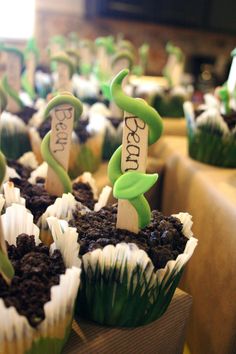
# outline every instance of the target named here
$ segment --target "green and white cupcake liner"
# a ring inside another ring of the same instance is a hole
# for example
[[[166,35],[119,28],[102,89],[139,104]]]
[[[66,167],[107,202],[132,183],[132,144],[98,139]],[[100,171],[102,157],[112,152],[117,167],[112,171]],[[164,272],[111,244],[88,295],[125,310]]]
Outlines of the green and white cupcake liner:
[[[180,213],[175,215],[183,224],[183,233],[189,239],[186,245],[184,252],[177,257],[176,260],[172,260],[167,263],[164,269],[155,270],[151,260],[145,252],[141,250],[134,244],[119,243],[115,246],[109,245],[101,249],[97,249],[82,256],[82,264],[81,285],[78,296],[76,314],[103,325],[113,326],[134,327],[144,325],[158,319],[166,311],[181,277],[182,272],[186,263],[191,257],[197,244],[197,239],[193,237],[191,229],[192,225],[191,216],[186,213]],[[63,221],[62,229],[66,230],[69,226]]]
[[[187,101],[184,105],[185,116],[187,121],[188,133],[188,149],[190,157],[198,161],[215,166],[229,168],[236,168],[236,128],[230,131],[222,116],[217,108],[209,108],[204,112],[195,120],[193,108],[192,104]]]
[[[0,125],[1,149],[4,154],[6,158],[15,160],[21,157],[26,151],[31,151],[31,147],[29,138],[27,128],[24,122],[18,117],[7,112],[3,112],[1,116]]]
[[[51,299],[44,305],[45,319],[41,322],[37,328],[32,328],[25,316],[20,315],[13,306],[7,308],[1,298],[0,300],[0,310],[1,318],[5,318],[0,324],[0,352],[6,354],[43,354],[45,353],[56,354],[60,353],[69,335],[74,311],[74,305],[80,281],[80,264],[76,258],[77,253],[76,249],[71,250],[69,262],[65,252],[67,244],[66,240],[68,236],[67,233],[61,242],[55,241],[54,249],[58,249],[62,248],[62,254],[64,262],[67,268],[65,274],[61,275],[59,284],[51,288]],[[36,244],[40,243],[39,236],[39,230],[37,226],[33,224],[33,217],[23,206],[15,204],[6,209],[6,213],[1,216],[4,234],[9,244],[16,244],[16,237],[21,233],[25,233],[35,236]],[[73,250],[76,251],[73,257]]]

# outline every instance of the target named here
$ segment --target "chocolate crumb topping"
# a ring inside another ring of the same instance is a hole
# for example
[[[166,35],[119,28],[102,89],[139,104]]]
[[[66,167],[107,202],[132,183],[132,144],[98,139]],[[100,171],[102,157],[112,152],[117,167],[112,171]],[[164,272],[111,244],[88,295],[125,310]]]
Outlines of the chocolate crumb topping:
[[[26,180],[15,178],[11,179],[15,186],[19,188],[21,192],[21,196],[26,199],[26,206],[32,213],[34,217],[34,221],[36,224],[40,217],[46,210],[48,206],[52,205],[55,201],[57,197],[49,194],[44,187],[45,180],[42,178],[37,179],[36,184],[31,184]],[[77,182],[72,184],[72,192],[76,200],[80,202],[92,210],[96,202],[93,196],[93,192],[89,184],[85,183]]]
[[[10,167],[15,169],[15,170],[21,178],[26,179],[28,179],[29,178],[32,171],[32,168],[28,167],[25,166],[15,160],[7,160],[7,165]]]
[[[36,247],[34,236],[29,236],[25,234],[21,234],[17,238],[16,246],[7,244],[8,254],[15,270],[15,274],[9,287],[0,274],[0,298],[2,298],[6,307],[14,306],[20,315],[26,316],[31,326],[36,327],[45,319],[44,304],[51,300],[51,287],[59,284],[60,279],[60,275],[65,273],[65,268],[61,254],[59,250],[55,250],[50,256],[49,248],[41,243]]]
[[[79,235],[77,240],[80,244],[80,255],[83,255],[98,248],[102,248],[110,244],[115,245],[121,242],[134,243],[141,249],[145,251],[153,262],[155,269],[165,268],[166,263],[170,260],[175,260],[179,254],[183,253],[186,244],[188,240],[182,232],[182,224],[179,219],[172,216],[166,217],[158,211],[153,211],[151,221],[149,225],[143,229],[137,234],[135,234],[126,230],[116,229],[116,222],[117,206],[113,205],[102,208],[99,212],[90,212],[83,215],[79,212],[74,213],[74,219],[69,222],[71,226],[76,227]]]

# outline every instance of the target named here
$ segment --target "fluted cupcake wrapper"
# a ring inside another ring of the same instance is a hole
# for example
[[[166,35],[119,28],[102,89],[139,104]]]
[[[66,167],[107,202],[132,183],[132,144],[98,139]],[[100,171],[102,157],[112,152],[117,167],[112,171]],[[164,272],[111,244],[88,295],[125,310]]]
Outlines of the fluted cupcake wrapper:
[[[1,145],[1,149],[5,156],[9,159],[17,159],[21,156],[26,152],[31,150],[29,138],[26,126],[22,120],[16,116],[6,112],[2,112],[0,123]]]
[[[198,161],[216,166],[232,168],[236,167],[236,136],[235,131],[229,131],[227,125],[215,108],[213,108],[207,112],[205,112],[195,122],[192,104],[187,101],[184,105],[185,116],[187,120],[188,134],[188,148],[190,157]],[[210,111],[209,115],[206,114]]]
[[[71,324],[73,318],[74,304],[78,289],[80,280],[80,268],[74,267],[66,270],[65,274],[60,275],[60,284],[51,288],[51,300],[44,305],[45,317],[44,321],[35,329],[30,326],[26,318],[18,314],[14,307],[6,308],[2,300],[0,298],[0,309],[1,317],[5,319],[0,324],[0,352],[6,354],[46,354],[44,353],[56,354],[61,352],[63,346],[67,339],[70,332]]]
[[[9,354],[43,354],[47,353],[54,354],[59,354],[70,333],[74,310],[74,305],[80,282],[80,264],[76,258],[78,249],[70,248],[71,253],[70,268],[67,268],[65,273],[60,276],[59,284],[51,288],[51,300],[44,304],[45,319],[41,322],[37,328],[31,327],[26,317],[19,314],[14,307],[6,307],[1,298],[0,300],[0,314],[4,321],[0,321],[0,353]],[[37,226],[33,224],[33,217],[23,206],[15,204],[6,209],[6,214],[1,216],[4,234],[7,241],[11,244],[16,244],[16,238],[21,232],[36,236],[35,237],[36,244],[40,242],[39,237],[39,230]],[[63,242],[59,242],[50,250],[64,248],[66,246]],[[62,251],[63,260],[66,266],[67,261]]]
[[[40,239],[45,243],[48,245],[52,243],[53,239],[47,222],[47,218],[51,216],[58,217],[56,218],[61,219],[69,221],[73,217],[73,213],[77,208],[85,211],[90,210],[84,206],[79,202],[76,201],[74,197],[71,193],[67,193],[69,194],[63,194],[62,197],[56,199],[54,203],[55,204],[50,205],[39,219],[37,225],[39,226],[40,230]]]
[[[3,184],[3,189],[5,201],[6,208],[12,205],[13,204],[17,204],[25,206],[26,202],[24,198],[21,197],[20,193],[20,189],[15,187],[13,182],[7,182]]]
[[[191,216],[185,212],[175,215],[183,224],[183,233],[189,239],[186,245],[184,252],[174,260],[169,261],[163,269],[155,271],[152,261],[144,251],[139,249],[135,244],[120,243],[115,246],[109,245],[101,249],[97,249],[82,256],[82,264],[81,285],[78,296],[77,303],[77,315],[82,316],[104,325],[132,327],[147,324],[159,318],[166,310],[171,300],[180,279],[184,266],[192,255],[197,244],[197,240],[192,235],[191,227],[192,223]],[[60,227],[67,228],[66,224]]]

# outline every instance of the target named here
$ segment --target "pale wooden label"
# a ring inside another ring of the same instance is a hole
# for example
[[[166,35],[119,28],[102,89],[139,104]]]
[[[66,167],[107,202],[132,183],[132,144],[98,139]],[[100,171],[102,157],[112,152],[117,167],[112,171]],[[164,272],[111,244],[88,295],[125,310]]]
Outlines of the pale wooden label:
[[[123,139],[122,142],[122,151],[121,166],[122,172],[135,171],[142,172],[146,172],[147,157],[148,149],[148,127],[145,122],[129,113],[125,112],[124,117]],[[136,211],[130,203],[126,200],[118,200],[117,228],[125,229],[133,232],[137,234],[139,230],[138,223],[138,216]]]
[[[35,55],[33,53],[29,53],[29,55],[26,62],[26,73],[29,84],[30,82],[31,87],[34,87],[35,81],[35,72],[36,64]]]
[[[180,85],[184,67],[182,60],[180,63],[177,59],[175,55],[171,54],[170,54],[168,58],[167,64],[166,66],[170,75],[172,82],[173,86],[176,86]]]
[[[64,63],[59,62],[57,63],[57,67],[58,79],[56,85],[56,89],[59,91],[67,91],[71,92],[72,90],[72,86],[70,78],[70,73],[68,65]]]
[[[107,54],[106,50],[103,46],[99,46],[97,50],[97,59],[101,69],[104,72],[110,72],[110,63],[109,56]]]
[[[18,55],[13,53],[8,53],[7,56],[7,76],[9,85],[18,93],[20,92],[21,84],[21,63],[20,59]],[[15,113],[19,111],[20,109],[18,105],[13,98],[11,98],[8,94],[8,101],[7,108],[10,112]]]
[[[74,117],[74,108],[70,105],[64,104],[56,107],[51,113],[52,117],[51,135],[50,146],[50,150],[54,157],[62,166],[66,171],[68,170],[70,150],[71,144],[71,139],[73,127]],[[49,166],[46,183],[46,188],[49,193],[53,195],[61,196],[64,191],[60,180],[53,170]]]

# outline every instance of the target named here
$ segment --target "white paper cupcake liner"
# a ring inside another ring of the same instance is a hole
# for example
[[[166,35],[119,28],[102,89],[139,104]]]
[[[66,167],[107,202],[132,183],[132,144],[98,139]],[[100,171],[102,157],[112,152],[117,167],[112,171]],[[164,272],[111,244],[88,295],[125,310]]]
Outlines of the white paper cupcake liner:
[[[47,174],[48,166],[46,162],[44,162],[38,166],[30,175],[29,179],[27,180],[32,184],[36,184],[36,181],[38,177],[42,178],[46,178],[47,176]]]
[[[51,250],[59,249],[62,254],[63,259],[65,264],[67,268],[74,266],[80,268],[81,264],[81,260],[78,258],[80,246],[78,242],[78,235],[75,228],[69,227],[67,223],[62,220],[60,220],[52,216],[47,218],[47,222],[51,231],[54,242],[51,246]]]
[[[102,190],[99,196],[98,202],[96,203],[94,207],[94,211],[98,211],[102,208],[106,206],[108,203],[108,201],[112,192],[112,188],[109,186],[105,186]]]
[[[59,284],[51,288],[51,299],[44,305],[45,319],[41,322],[37,328],[31,327],[26,317],[19,314],[14,307],[7,308],[1,298],[0,301],[0,314],[4,321],[0,321],[0,353],[9,354],[26,354],[42,353],[59,354],[69,334],[74,310],[74,305],[80,282],[80,262],[78,259],[78,244],[75,248],[75,239],[73,231],[69,228],[64,232],[59,230],[59,235],[56,229],[54,233],[56,235],[56,243],[50,251],[51,253],[57,247],[62,251],[62,255],[65,265],[67,262],[69,268],[67,268],[65,274],[61,274]],[[16,239],[19,234],[24,233],[35,236],[36,245],[39,243],[39,230],[37,226],[33,224],[33,216],[28,212],[24,206],[14,204],[6,210],[5,214],[1,216],[4,236],[8,243],[16,245]],[[65,236],[62,241],[60,238],[60,231]],[[0,208],[4,202],[3,198],[0,198]],[[52,219],[51,223],[53,228],[56,228],[55,224]],[[71,257],[68,261],[68,254],[70,248]],[[68,238],[72,243],[67,245]]]
[[[5,214],[1,215],[2,226],[5,239],[10,244],[16,244],[16,237],[21,234],[24,233],[28,235],[34,235],[36,244],[40,244],[39,233],[39,229],[33,222],[33,215],[22,205],[17,204],[13,204],[7,208]]]
[[[91,188],[95,199],[99,198],[98,197],[98,190],[95,179],[93,178],[91,173],[89,172],[84,172],[83,174],[77,177],[74,181],[75,182],[87,183],[89,184]]]
[[[152,261],[144,251],[139,249],[135,244],[120,243],[115,246],[111,245],[86,253],[82,258],[83,267],[82,282],[82,286],[78,300],[79,302],[79,313],[103,325],[134,326],[143,325],[155,320],[163,314],[167,308],[178,284],[184,266],[192,255],[197,244],[197,240],[192,235],[191,227],[192,223],[190,214],[185,213],[175,215],[183,224],[183,232],[188,239],[184,252],[175,259],[167,262],[165,268],[155,271]]]
[[[25,199],[20,196],[20,189],[15,187],[13,182],[7,182],[3,184],[4,197],[5,199],[6,207],[8,207],[12,205],[13,203],[25,206],[26,201],[25,200]]]
[[[38,162],[33,152],[31,151],[24,153],[18,160],[18,162],[22,164],[23,166],[33,168],[31,169],[36,169],[38,166]]]

